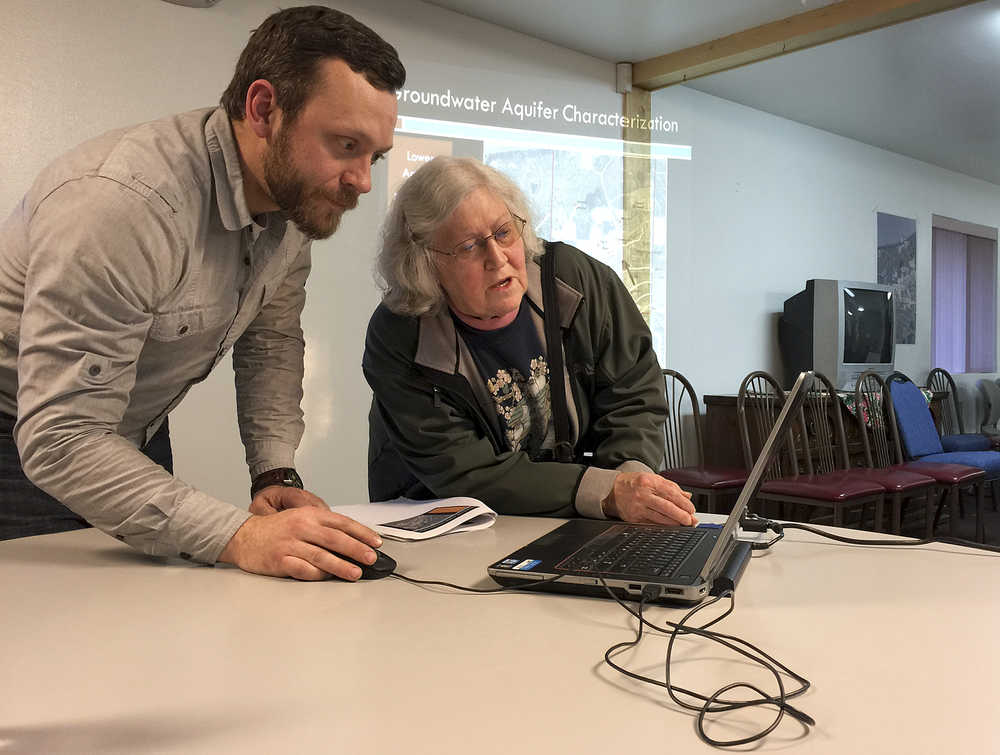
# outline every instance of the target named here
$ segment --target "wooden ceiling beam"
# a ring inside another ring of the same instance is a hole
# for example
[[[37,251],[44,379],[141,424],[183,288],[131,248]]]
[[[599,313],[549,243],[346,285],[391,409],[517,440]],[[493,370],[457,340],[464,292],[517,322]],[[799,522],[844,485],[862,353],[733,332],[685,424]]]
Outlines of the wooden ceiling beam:
[[[846,37],[977,2],[983,0],[842,0],[833,4],[798,14],[679,51],[633,63],[632,86],[653,90]]]

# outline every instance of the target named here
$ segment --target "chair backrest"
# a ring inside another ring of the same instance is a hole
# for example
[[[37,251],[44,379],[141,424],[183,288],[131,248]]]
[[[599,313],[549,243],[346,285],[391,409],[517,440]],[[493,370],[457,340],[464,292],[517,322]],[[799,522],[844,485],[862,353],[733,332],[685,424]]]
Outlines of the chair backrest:
[[[918,387],[908,379],[894,379],[891,374],[888,386],[903,447],[907,456],[911,458],[918,458],[931,454],[943,452],[939,435],[925,397]]]
[[[747,375],[742,381],[737,398],[737,412],[745,465],[748,470],[752,468],[784,404],[785,392],[774,377],[764,371],[755,371]],[[799,472],[795,457],[793,434],[790,429],[782,453],[778,454],[763,475],[763,479],[768,480],[786,476],[797,476]]]
[[[704,458],[698,397],[690,383],[682,374],[670,369],[662,370],[667,408],[664,435],[665,464],[668,469],[702,464]]]
[[[870,467],[883,468],[903,461],[892,398],[885,382],[880,375],[871,371],[865,371],[858,378],[855,388],[855,413],[864,449],[866,464]]]
[[[835,389],[827,377],[820,373],[814,373],[811,385],[806,386],[807,392],[803,407],[803,425],[802,450],[808,474],[824,474],[849,467],[849,460],[839,398]]]
[[[998,428],[998,422],[1000,422],[1000,386],[994,380],[986,379],[979,379],[978,385],[985,398],[985,410],[984,419],[981,425],[981,431],[988,434],[1000,434],[1000,428]]]
[[[945,393],[946,395],[941,403],[941,430],[943,435],[964,434],[964,429],[958,399],[958,395],[956,385],[951,375],[944,368],[934,368],[929,373],[927,379],[927,388],[936,393]]]

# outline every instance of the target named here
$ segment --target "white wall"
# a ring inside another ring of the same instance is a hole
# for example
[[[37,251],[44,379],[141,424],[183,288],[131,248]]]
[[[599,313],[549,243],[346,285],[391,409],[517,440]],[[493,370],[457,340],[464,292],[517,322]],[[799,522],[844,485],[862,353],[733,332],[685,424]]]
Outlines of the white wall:
[[[0,21],[0,67],[5,116],[0,122],[0,215],[10,211],[45,164],[66,149],[105,130],[217,102],[251,30],[278,6],[271,0],[224,0],[210,9],[191,9],[153,0],[47,0],[4,0]],[[315,244],[304,324],[307,339],[306,430],[296,463],[309,485],[331,503],[367,501],[367,414],[371,396],[360,370],[365,328],[379,297],[371,276],[378,228],[385,202],[384,187],[377,187],[344,221],[334,239]],[[518,93],[526,100],[556,91],[591,110],[616,111],[621,103],[613,88],[615,66],[414,0],[339,0],[329,4],[357,16],[397,47],[408,72],[407,86],[424,90],[449,85],[495,97]],[[186,480],[238,505],[245,505],[249,481],[236,428],[232,368],[221,366],[204,384],[195,387],[171,418],[177,473]]]
[[[897,346],[896,367],[920,383],[930,369],[931,214],[941,214],[992,227],[1000,226],[1000,187],[683,87],[672,87],[653,94],[653,112],[681,124],[677,140],[694,148],[691,162],[671,161],[668,178],[667,355],[668,365],[688,375],[698,393],[735,393],[744,374],[759,368],[781,375],[776,322],[785,299],[801,290],[808,278],[876,279],[876,210],[917,219],[917,343]],[[980,375],[960,378],[974,386]]]

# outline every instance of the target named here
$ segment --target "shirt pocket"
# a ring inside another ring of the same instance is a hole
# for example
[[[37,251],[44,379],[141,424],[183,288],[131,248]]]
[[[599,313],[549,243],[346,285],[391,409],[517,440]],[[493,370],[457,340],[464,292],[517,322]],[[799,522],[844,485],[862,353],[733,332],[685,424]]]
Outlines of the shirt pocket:
[[[213,305],[205,307],[177,312],[155,314],[149,333],[149,338],[156,341],[165,342],[171,342],[199,335],[218,328],[232,318],[235,313],[225,306]]]
[[[133,362],[114,361],[108,357],[85,351],[78,363],[78,376],[81,384],[93,387],[107,386],[112,383],[133,366]]]

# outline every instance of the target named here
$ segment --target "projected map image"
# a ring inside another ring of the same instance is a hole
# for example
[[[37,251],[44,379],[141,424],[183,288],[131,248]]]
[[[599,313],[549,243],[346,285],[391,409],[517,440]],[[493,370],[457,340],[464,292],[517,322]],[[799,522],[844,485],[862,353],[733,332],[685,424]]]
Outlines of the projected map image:
[[[535,211],[536,233],[542,238],[562,241],[577,247],[621,273],[622,266],[623,169],[621,156],[540,149],[528,150],[512,150],[485,142],[483,161],[514,179],[529,198]]]

